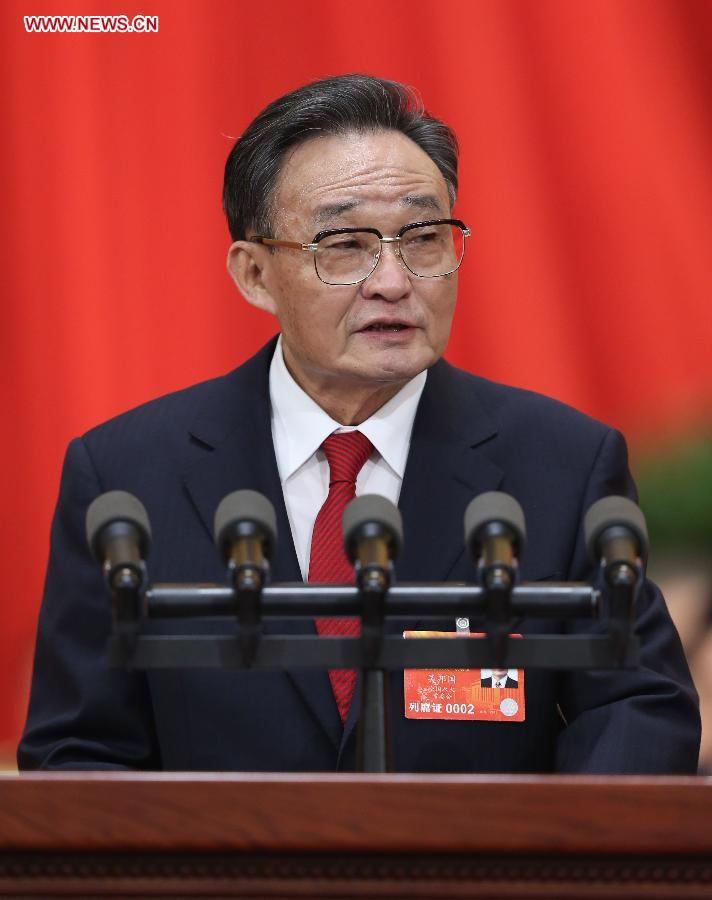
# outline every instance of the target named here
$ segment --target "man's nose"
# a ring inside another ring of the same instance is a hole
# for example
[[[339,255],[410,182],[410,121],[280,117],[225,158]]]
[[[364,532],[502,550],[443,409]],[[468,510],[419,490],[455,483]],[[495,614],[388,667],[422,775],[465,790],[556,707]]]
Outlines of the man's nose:
[[[400,248],[398,242],[382,244],[380,256],[376,267],[369,277],[362,283],[361,290],[365,297],[381,297],[386,300],[393,301],[398,300],[407,295],[412,287],[409,273],[400,256]]]

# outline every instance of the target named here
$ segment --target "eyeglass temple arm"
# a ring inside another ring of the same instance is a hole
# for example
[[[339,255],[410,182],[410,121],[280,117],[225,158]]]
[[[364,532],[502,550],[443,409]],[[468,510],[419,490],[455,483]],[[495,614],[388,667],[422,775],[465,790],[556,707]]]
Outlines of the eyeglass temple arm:
[[[284,248],[309,251],[315,251],[317,244],[304,244],[299,242],[280,240],[270,238],[257,235],[254,235],[247,239],[248,241],[270,246],[284,247]]]

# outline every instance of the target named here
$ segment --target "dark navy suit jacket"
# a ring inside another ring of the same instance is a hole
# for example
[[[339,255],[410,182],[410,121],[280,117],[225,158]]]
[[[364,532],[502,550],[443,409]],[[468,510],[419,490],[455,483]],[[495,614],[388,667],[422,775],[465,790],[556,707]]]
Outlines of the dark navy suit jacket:
[[[97,428],[70,443],[52,529],[50,561],[39,624],[29,715],[17,756],[21,768],[123,768],[180,770],[313,771],[353,770],[359,686],[346,725],[342,727],[325,671],[245,672],[226,670],[125,671],[106,667],[105,646],[110,630],[110,598],[83,535],[86,506],[101,492],[119,488],[136,494],[148,508],[154,543],[147,563],[151,581],[224,582],[226,575],[211,538],[213,514],[223,495],[245,487],[265,493],[277,510],[279,540],[273,564],[274,581],[299,581],[301,575],[291,539],[271,438],[268,372],[274,341],[229,375],[150,402]],[[527,519],[528,545],[522,564],[522,579],[584,580],[591,575],[581,534],[581,516],[603,494],[633,494],[623,439],[617,432],[553,400],[477,378],[439,361],[430,371],[416,416],[400,500],[405,539],[396,574],[401,581],[475,580],[474,566],[463,548],[462,516],[469,501],[483,491],[502,489],[519,499]],[[637,609],[636,628],[643,645],[639,670],[566,673],[529,669],[526,674],[526,718],[524,722],[425,721],[404,719],[402,672],[390,675],[394,769],[415,772],[549,772],[692,773],[696,769],[699,735],[697,700],[677,635],[656,587],[647,584]],[[519,631],[564,630],[562,623],[520,622]],[[311,623],[291,619],[270,628],[294,632],[312,629]],[[201,631],[226,627],[208,619]]]

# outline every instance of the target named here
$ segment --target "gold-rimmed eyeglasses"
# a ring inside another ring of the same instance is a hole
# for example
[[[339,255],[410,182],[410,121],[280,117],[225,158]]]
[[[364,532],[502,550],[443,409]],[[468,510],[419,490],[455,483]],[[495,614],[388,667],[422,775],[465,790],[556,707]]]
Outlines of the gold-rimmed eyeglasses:
[[[465,252],[465,240],[472,233],[461,220],[454,219],[438,219],[404,225],[393,237],[384,237],[376,228],[340,228],[319,232],[310,243],[280,240],[258,235],[249,236],[249,241],[271,246],[312,252],[316,273],[321,281],[330,285],[355,285],[364,281],[376,270],[384,244],[392,244],[395,253],[410,272],[418,278],[433,278],[452,274],[460,267]]]

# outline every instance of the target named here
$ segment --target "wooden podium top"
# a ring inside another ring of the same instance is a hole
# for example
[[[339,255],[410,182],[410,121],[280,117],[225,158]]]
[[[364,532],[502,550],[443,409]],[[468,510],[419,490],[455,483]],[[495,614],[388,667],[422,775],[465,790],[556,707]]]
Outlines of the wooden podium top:
[[[146,851],[326,853],[448,853],[665,854],[712,855],[712,778],[679,778],[379,775],[186,773],[156,774],[79,772],[0,776],[0,851]]]

